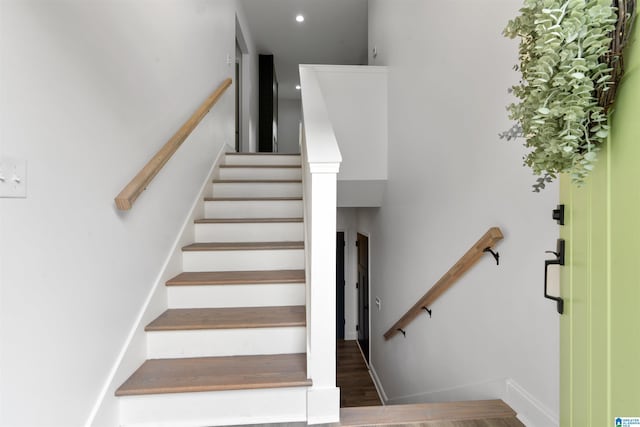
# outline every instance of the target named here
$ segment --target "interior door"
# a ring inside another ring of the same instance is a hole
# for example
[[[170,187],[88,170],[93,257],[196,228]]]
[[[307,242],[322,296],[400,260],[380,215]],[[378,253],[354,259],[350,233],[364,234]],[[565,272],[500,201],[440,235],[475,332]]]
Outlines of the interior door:
[[[358,342],[368,364],[369,360],[369,252],[369,244],[367,236],[358,233],[356,242],[357,248],[357,260],[358,280],[357,284],[358,296],[358,323],[357,327],[358,335]]]
[[[345,268],[345,232],[338,232],[336,242],[336,338],[340,340],[345,338]]]
[[[561,229],[561,236],[566,242],[566,265],[561,270],[561,292],[565,302],[565,311],[561,318],[561,413],[560,426],[565,427],[594,427],[623,425],[619,417],[640,417],[640,118],[640,44],[638,39],[640,26],[636,25],[625,60],[626,75],[618,91],[615,109],[611,117],[611,129],[609,141],[599,154],[599,160],[586,185],[578,189],[565,175],[561,179],[561,201],[565,206],[565,224]]]

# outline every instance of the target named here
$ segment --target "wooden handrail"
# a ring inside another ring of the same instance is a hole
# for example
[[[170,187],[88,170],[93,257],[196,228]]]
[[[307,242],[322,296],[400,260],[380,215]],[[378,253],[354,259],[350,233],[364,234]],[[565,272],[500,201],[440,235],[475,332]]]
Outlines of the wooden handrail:
[[[483,256],[483,253],[486,248],[491,248],[504,237],[501,231],[498,227],[492,227],[460,258],[456,264],[447,271],[416,304],[415,304],[384,334],[384,338],[387,340],[394,336],[414,319],[422,313],[424,307],[428,308],[439,297],[447,290],[468,270]]]
[[[139,196],[176,151],[215,104],[225,91],[232,83],[232,79],[226,79],[202,104],[193,114],[171,138],[124,188],[115,199],[115,203],[118,209],[123,210],[129,210]]]

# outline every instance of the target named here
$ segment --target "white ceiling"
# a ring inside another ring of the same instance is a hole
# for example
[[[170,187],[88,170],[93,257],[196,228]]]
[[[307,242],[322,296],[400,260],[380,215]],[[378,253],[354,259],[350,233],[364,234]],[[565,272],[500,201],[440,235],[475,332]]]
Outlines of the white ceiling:
[[[295,85],[299,83],[298,64],[331,64],[362,65],[367,63],[368,18],[367,0],[241,0],[246,16],[249,28],[259,54],[274,54],[276,74],[279,84],[279,97],[283,99],[299,99],[299,91],[295,90]],[[295,22],[296,14],[301,14],[306,18],[303,23]]]

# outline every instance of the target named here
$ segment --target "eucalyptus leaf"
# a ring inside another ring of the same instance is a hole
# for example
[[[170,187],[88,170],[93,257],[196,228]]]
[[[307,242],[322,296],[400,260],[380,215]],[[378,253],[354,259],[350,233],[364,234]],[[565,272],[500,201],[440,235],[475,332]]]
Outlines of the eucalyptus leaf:
[[[521,136],[525,138],[524,145],[531,149],[523,160],[539,177],[534,185],[534,191],[540,191],[549,182],[561,173],[569,173],[578,184],[583,183],[596,160],[598,148],[608,137],[607,117],[596,97],[596,90],[607,90],[611,82],[611,69],[600,60],[610,49],[611,37],[617,18],[609,0],[525,0],[518,16],[508,22],[502,34],[511,38],[520,38],[519,53],[519,64],[515,67],[522,73],[522,81],[511,90],[519,101],[508,106],[509,117],[517,122],[517,135],[511,130],[500,135],[509,141]]]

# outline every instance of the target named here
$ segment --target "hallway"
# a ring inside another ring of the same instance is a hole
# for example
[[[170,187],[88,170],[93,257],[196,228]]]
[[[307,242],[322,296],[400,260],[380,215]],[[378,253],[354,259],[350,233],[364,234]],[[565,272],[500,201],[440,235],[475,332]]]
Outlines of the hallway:
[[[522,423],[515,418],[515,413],[500,401],[491,401],[479,411],[483,415],[481,419],[470,419],[470,414],[479,409],[477,404],[485,405],[479,402],[467,402],[459,404],[427,404],[383,406],[356,340],[338,340],[336,345],[337,357],[337,385],[341,390],[341,423],[324,424],[319,427],[371,426],[418,427],[525,427]],[[308,423],[301,422],[297,423],[281,423],[253,425],[244,427],[306,427]]]
[[[340,407],[380,406],[382,403],[376,389],[356,340],[338,340],[336,345],[337,353],[337,376],[336,380],[337,386],[341,388]]]

